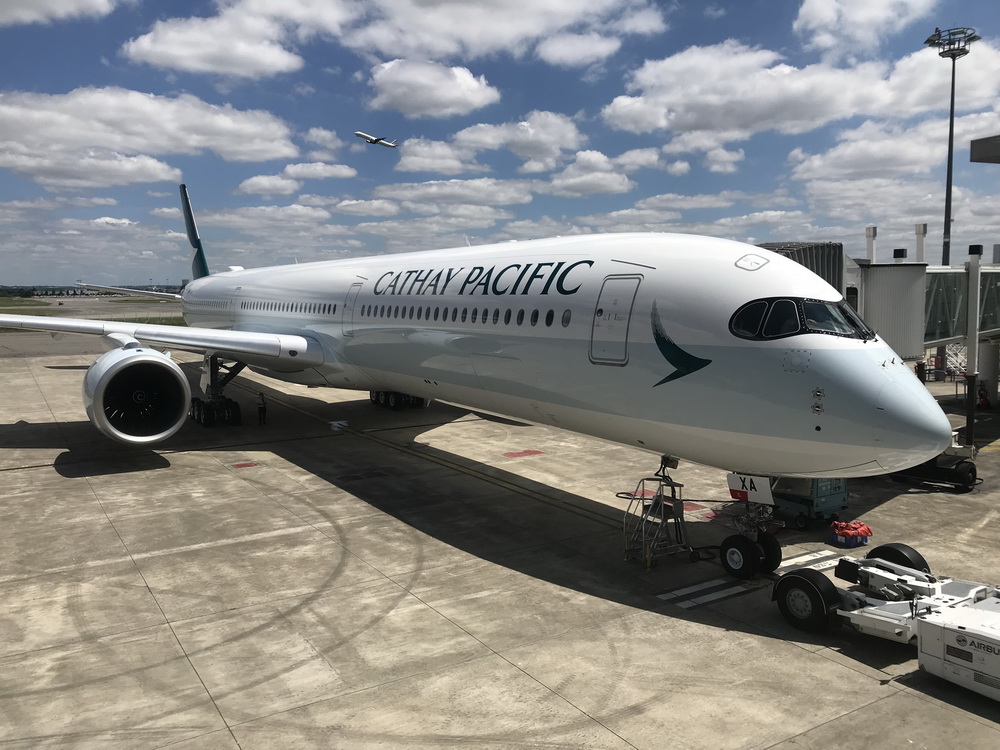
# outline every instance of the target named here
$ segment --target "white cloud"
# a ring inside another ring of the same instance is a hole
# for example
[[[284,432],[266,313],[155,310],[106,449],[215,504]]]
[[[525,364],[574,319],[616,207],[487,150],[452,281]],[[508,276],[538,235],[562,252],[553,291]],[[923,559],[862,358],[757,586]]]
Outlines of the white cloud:
[[[856,128],[840,132],[837,137],[838,143],[822,154],[808,154],[800,147],[790,152],[789,161],[793,164],[792,177],[799,180],[889,177],[897,177],[926,174],[946,161],[948,124],[947,119],[930,119],[909,127],[896,123],[868,121]],[[955,121],[955,145],[957,154],[967,154],[969,141],[986,133],[1000,132],[1000,111],[958,117]]]
[[[354,168],[344,165],[315,162],[286,165],[281,175],[294,179],[316,179],[339,178],[348,178],[356,176],[357,172]]]
[[[200,212],[198,216],[199,227],[204,226],[226,227],[239,230],[249,234],[278,231],[287,239],[287,232],[293,228],[314,228],[329,220],[331,216],[329,212],[321,208],[292,204],[285,206],[266,206],[244,207],[227,211],[211,212]]]
[[[30,151],[18,144],[0,152],[0,166],[29,176],[40,185],[52,190],[98,188],[149,182],[169,181],[176,182],[182,177],[180,171],[159,160],[143,155],[128,156],[102,150],[90,150],[70,152],[61,152],[55,149]]]
[[[123,218],[101,217],[96,219],[92,220],[93,224],[101,226],[117,227],[132,226],[138,223],[137,222]]]
[[[130,0],[5,0],[0,5],[0,27],[31,23],[43,23],[77,17],[99,17],[107,15],[114,11],[117,5]]]
[[[339,138],[335,132],[317,127],[313,127],[308,130],[304,137],[308,142],[313,143],[323,148],[331,151],[335,151],[343,146],[344,142]]]
[[[642,168],[655,168],[660,166],[660,153],[658,149],[653,147],[635,149],[625,152],[614,158],[614,163],[627,173]]]
[[[614,128],[636,133],[664,131],[674,136],[664,148],[665,153],[708,152],[767,130],[791,135],[809,132],[835,121],[860,116],[903,118],[946,108],[949,70],[930,50],[921,50],[892,64],[869,62],[842,69],[823,62],[799,68],[783,63],[778,52],[750,47],[731,40],[711,46],[690,48],[662,60],[647,61],[631,75],[627,85],[630,94],[617,97],[601,111],[603,119]],[[1000,54],[984,42],[977,49],[977,75],[963,84],[960,108],[988,107],[1000,94]]]
[[[672,176],[682,176],[689,173],[691,168],[689,162],[683,160],[679,160],[669,163],[666,167],[666,171]]]
[[[928,18],[940,0],[803,0],[793,26],[795,32],[807,38],[807,48],[820,51],[825,55],[834,58],[857,53],[877,54],[880,42],[883,37],[900,31],[916,21]]]
[[[385,217],[397,215],[400,211],[399,205],[394,201],[378,199],[376,200],[344,200],[337,203],[334,210],[339,213],[357,216]]]
[[[411,138],[401,145],[401,157],[396,167],[396,171],[409,172],[430,172],[449,175],[487,171],[487,167],[476,162],[473,150],[458,145],[418,138]]]
[[[487,3],[428,3],[417,0],[375,0],[370,4],[371,22],[352,29],[342,38],[348,46],[386,56],[427,57],[433,58],[458,57],[474,58],[506,53],[518,56],[525,54],[533,44],[564,31],[575,33],[630,34],[650,34],[662,32],[665,28],[662,14],[656,4],[647,0],[511,0]]]
[[[503,181],[490,178],[479,178],[468,180],[431,181],[420,183],[409,183],[379,186],[375,190],[376,197],[420,202],[466,204],[481,205],[501,205],[526,204],[532,202],[532,194],[529,184],[523,181]]]
[[[290,139],[290,129],[283,121],[267,112],[212,105],[190,95],[165,97],[113,87],[103,88],[82,88],[60,95],[14,92],[0,95],[0,141],[8,145],[0,153],[0,164],[27,175],[50,188],[121,185],[147,181],[178,180],[180,172],[152,155],[195,154],[210,151],[231,162],[295,157],[298,151]]]
[[[511,0],[487,3],[426,2],[422,0],[370,0],[364,4],[347,0],[282,0],[219,0],[217,16],[164,19],[156,23],[149,32],[127,42],[121,50],[127,58],[166,68],[257,79],[298,70],[304,63],[295,47],[318,37],[333,38],[368,57],[383,58],[440,59],[462,57],[468,59],[503,54],[521,57],[537,44],[543,45],[542,57],[564,65],[588,55],[591,61],[611,55],[625,35],[650,35],[666,30],[663,12],[653,0]],[[553,41],[563,34],[600,40],[589,53],[568,40]],[[81,4],[100,0],[74,0]]]
[[[473,152],[506,148],[525,161],[518,170],[524,173],[535,173],[554,169],[558,164],[564,150],[574,151],[583,145],[586,139],[571,118],[558,113],[542,111],[532,111],[523,121],[506,123],[499,125],[478,124],[459,131],[452,139],[455,146]]]
[[[398,111],[408,117],[419,118],[425,117],[442,118],[466,114],[499,101],[500,97],[498,90],[488,84],[483,76],[476,77],[465,67],[449,67],[435,62],[419,62],[397,59],[372,68],[371,85],[377,92],[370,105],[376,109],[390,109]]]
[[[279,175],[258,175],[245,180],[237,187],[237,192],[245,194],[270,195],[287,195],[297,192],[302,186],[302,182]]]
[[[539,188],[539,190],[559,196],[576,197],[599,194],[617,194],[629,192],[635,185],[625,174],[618,171],[614,162],[601,152],[589,150],[577,152],[575,161],[559,174],[554,175],[549,185]]]
[[[744,160],[745,156],[744,150],[730,151],[720,148],[716,148],[707,152],[705,158],[705,163],[706,167],[710,172],[722,174],[727,174],[736,172],[738,163]]]
[[[279,21],[269,16],[245,13],[241,5],[224,9],[220,15],[208,18],[170,19],[157,22],[149,33],[129,41],[122,47],[122,53],[133,62],[144,62],[154,66],[196,73],[215,73],[239,77],[256,78],[299,70],[305,64],[301,57],[285,49],[280,42],[285,32]]]
[[[537,55],[547,63],[562,67],[571,68],[584,66],[604,60],[617,52],[621,45],[621,39],[603,36],[594,32],[587,34],[560,34],[551,36],[540,43],[537,48]]]

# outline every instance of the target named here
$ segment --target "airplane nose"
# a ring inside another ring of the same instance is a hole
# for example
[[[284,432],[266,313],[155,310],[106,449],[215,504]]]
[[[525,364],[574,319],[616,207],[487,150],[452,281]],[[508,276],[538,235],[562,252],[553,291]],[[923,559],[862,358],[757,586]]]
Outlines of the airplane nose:
[[[932,459],[949,447],[952,441],[952,427],[947,417],[922,383],[908,372],[885,383],[876,400],[876,411],[877,425],[875,437],[876,460],[886,472],[900,471]]]

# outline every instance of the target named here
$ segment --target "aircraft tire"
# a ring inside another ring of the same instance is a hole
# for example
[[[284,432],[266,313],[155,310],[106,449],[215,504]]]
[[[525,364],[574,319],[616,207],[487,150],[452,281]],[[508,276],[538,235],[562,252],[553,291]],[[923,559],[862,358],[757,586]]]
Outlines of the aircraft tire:
[[[405,395],[397,392],[389,392],[387,398],[387,404],[390,409],[394,411],[398,411],[404,408]]]
[[[744,579],[752,578],[759,569],[761,553],[754,549],[754,545],[749,538],[738,534],[725,538],[720,546],[720,560],[726,572],[737,578]]]
[[[387,406],[388,396],[388,392],[384,391],[378,391],[378,405],[382,407]]]
[[[876,547],[866,555],[866,559],[877,559],[925,572],[930,573],[930,567],[923,556],[913,548],[908,545],[900,543],[887,543]]]
[[[963,492],[969,492],[973,490],[977,481],[977,469],[975,464],[970,461],[961,461],[951,469],[955,477],[956,488]]]
[[[228,417],[227,421],[230,426],[240,426],[242,423],[240,403],[230,398],[227,403],[228,407]]]
[[[378,405],[379,399],[379,391],[369,391],[369,397],[372,404]]]
[[[782,559],[782,551],[781,546],[774,535],[768,532],[762,531],[757,534],[757,541],[754,543],[758,550],[761,557],[760,572],[767,573],[772,573],[780,566]]]
[[[800,631],[814,633],[824,632],[831,629],[838,621],[833,612],[841,600],[834,584],[819,571],[804,568],[791,571],[780,578],[775,585],[772,599],[776,601],[781,614],[788,623]]]

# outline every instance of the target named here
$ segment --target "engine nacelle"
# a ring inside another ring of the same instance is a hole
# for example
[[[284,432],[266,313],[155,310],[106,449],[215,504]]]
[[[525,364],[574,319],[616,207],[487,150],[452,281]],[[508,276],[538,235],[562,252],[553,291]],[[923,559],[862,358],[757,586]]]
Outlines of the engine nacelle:
[[[101,433],[113,439],[130,444],[152,444],[166,439],[176,433],[185,422],[190,404],[191,393],[187,378],[176,363],[168,356],[150,348],[143,347],[134,340],[122,347],[113,349],[100,356],[88,370],[83,381],[83,396],[88,418]]]

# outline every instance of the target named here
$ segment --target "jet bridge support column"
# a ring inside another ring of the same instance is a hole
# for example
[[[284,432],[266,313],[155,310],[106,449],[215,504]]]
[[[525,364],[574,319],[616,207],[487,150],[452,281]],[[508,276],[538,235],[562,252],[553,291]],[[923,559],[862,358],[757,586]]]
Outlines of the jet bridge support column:
[[[975,414],[978,397],[978,363],[980,320],[980,297],[982,245],[970,245],[969,250],[968,275],[968,294],[967,337],[966,341],[967,351],[966,379],[967,383],[966,404],[966,428],[965,443],[970,446],[975,446]]]

